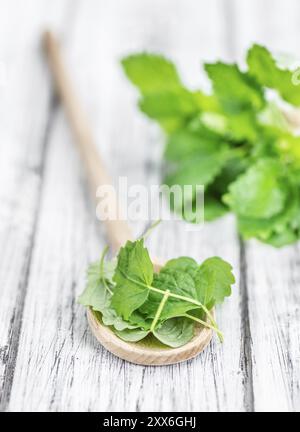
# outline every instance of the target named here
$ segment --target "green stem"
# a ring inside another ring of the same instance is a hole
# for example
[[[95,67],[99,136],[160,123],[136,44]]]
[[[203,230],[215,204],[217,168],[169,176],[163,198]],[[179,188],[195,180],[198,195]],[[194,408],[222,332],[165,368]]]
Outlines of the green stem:
[[[206,327],[207,327],[215,331],[218,335],[220,341],[223,342],[224,339],[223,334],[218,328],[208,323],[207,322],[193,316],[188,314],[184,314],[184,316],[197,322],[201,324]]]
[[[103,251],[101,255],[100,262],[100,275],[101,280],[104,285],[105,289],[112,295],[113,293],[108,286],[105,277],[103,276],[104,272],[104,260],[107,253],[110,247],[106,246]]]
[[[170,291],[168,290],[166,290],[164,295],[159,305],[153,321],[151,325],[150,330],[152,332],[154,331],[157,323],[159,319],[165,304],[167,300],[170,295]]]
[[[162,219],[159,219],[152,224],[150,226],[146,231],[141,237],[145,240],[156,227],[156,226],[160,224],[161,220]]]
[[[201,303],[198,301],[187,297],[172,293],[170,293],[170,297],[176,298],[194,304],[199,307],[202,308],[207,315],[209,319],[211,322],[211,324],[217,328],[217,324],[209,310]],[[151,287],[147,287],[152,290],[160,293],[162,294],[166,291],[161,290],[157,288],[149,286]]]
[[[100,270],[101,274],[103,274],[104,266],[104,260],[107,253],[109,249],[108,245],[107,247],[106,245],[102,252],[100,259]]]

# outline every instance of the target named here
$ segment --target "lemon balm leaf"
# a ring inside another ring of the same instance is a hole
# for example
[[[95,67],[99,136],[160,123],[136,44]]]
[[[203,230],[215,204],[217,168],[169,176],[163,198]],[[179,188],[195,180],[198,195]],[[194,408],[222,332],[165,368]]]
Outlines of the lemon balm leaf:
[[[257,44],[254,44],[249,50],[247,56],[247,61],[250,74],[263,86],[276,90],[284,100],[296,106],[300,106],[300,88],[298,80],[300,75],[296,70],[292,71],[287,69],[280,68],[272,55],[267,48]]]
[[[119,315],[126,319],[128,319],[134,310],[138,309],[143,304],[147,298],[149,293],[149,287],[152,283],[153,277],[153,266],[147,250],[144,246],[144,240],[141,239],[135,242],[128,241],[124,247],[122,247],[118,255],[116,271],[113,279],[116,284],[114,290],[111,303],[113,307]]]

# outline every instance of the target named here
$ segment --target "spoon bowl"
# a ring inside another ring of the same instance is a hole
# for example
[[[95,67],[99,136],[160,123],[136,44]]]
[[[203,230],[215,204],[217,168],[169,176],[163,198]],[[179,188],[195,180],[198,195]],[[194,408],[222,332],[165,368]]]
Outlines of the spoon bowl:
[[[129,362],[142,365],[170,365],[188,360],[198,355],[209,343],[212,337],[213,331],[209,328],[196,323],[194,337],[188,343],[182,346],[175,348],[168,347],[157,340],[153,335],[149,335],[141,341],[135,342],[127,342],[118,337],[110,328],[102,323],[100,315],[96,312],[89,308],[87,312],[87,319],[92,332],[98,341],[110,352],[120,358]],[[153,262],[154,271],[158,273],[162,266],[160,260],[154,259]],[[214,310],[210,311],[214,316]]]
[[[138,343],[126,342],[121,339],[108,327],[102,324],[92,310],[88,308],[87,317],[92,332],[98,341],[109,351],[113,354],[122,359],[135,364],[144,365],[169,365],[185,361],[193,358],[206,348],[211,339],[213,331],[206,327],[200,325],[195,327],[195,336],[186,344],[177,348],[170,348],[158,342],[156,343],[153,339],[148,337]]]

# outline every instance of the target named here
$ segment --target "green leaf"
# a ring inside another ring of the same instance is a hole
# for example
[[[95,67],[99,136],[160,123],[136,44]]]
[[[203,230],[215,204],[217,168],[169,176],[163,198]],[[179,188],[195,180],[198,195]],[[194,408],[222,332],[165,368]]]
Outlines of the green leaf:
[[[265,242],[275,247],[280,247],[291,244],[298,240],[299,238],[299,233],[297,234],[292,228],[288,228],[284,231],[279,233],[274,233],[269,237],[265,240]]]
[[[293,74],[296,72],[280,68],[271,54],[266,48],[260,45],[255,44],[248,50],[247,60],[249,71],[262,86],[277,90],[283,99],[292,104],[298,106],[300,105],[300,87],[296,85],[293,80]],[[298,73],[297,77],[299,77]]]
[[[115,330],[122,331],[126,329],[134,329],[140,327],[140,323],[137,323],[126,321],[119,316],[118,316],[116,312],[108,303],[106,307],[102,309],[101,314],[102,312],[102,321],[104,325],[109,326],[113,326]]]
[[[299,191],[296,186],[289,184],[289,182],[286,178],[286,185],[288,193],[287,197],[286,204],[281,212],[269,218],[263,219],[244,217],[239,216],[238,219],[239,230],[245,239],[256,237],[261,240],[279,246],[279,245],[284,245],[284,239],[286,239],[288,244],[290,243],[292,237],[298,237],[297,231],[298,233],[300,225],[299,214]]]
[[[192,117],[197,115],[200,110],[205,110],[216,111],[218,108],[218,101],[214,96],[206,94],[200,91],[190,91],[184,87],[180,80],[175,67],[171,62],[160,55],[142,53],[129,56],[122,60],[123,67],[126,74],[133,84],[137,86],[142,96],[139,102],[140,109],[149,117],[158,121],[161,126],[165,131],[170,132],[174,131],[186,125]]]
[[[244,172],[249,168],[250,164],[245,155],[244,151],[239,149],[234,149],[234,151],[232,150],[229,157],[218,176],[214,179],[213,183],[206,189],[205,200],[206,201],[207,196],[213,196],[219,198],[220,203],[222,204],[221,198],[223,194],[227,192],[229,185],[233,182]]]
[[[167,262],[163,268],[165,272],[165,270],[178,270],[188,274],[193,278],[198,268],[198,265],[196,261],[192,258],[183,256],[184,257],[176,258],[172,259]]]
[[[188,185],[194,186],[199,185],[205,186],[211,183],[214,179],[221,171],[229,156],[229,147],[225,140],[221,141],[219,135],[210,131],[206,127],[202,127],[195,131],[191,131],[186,129],[178,131],[171,135],[168,142],[166,150],[166,158],[174,163],[170,167],[169,172],[165,178],[165,183],[170,186],[175,185],[183,186]]]
[[[196,293],[195,284],[192,276],[187,271],[185,272],[172,268],[162,268],[159,274],[155,274],[153,282],[153,286],[163,291],[169,290],[172,293],[187,297],[196,300]],[[195,304],[175,298],[170,297],[165,305],[160,317],[162,321],[181,315],[190,310],[195,309]],[[154,318],[162,298],[162,294],[151,291],[147,300],[144,304],[142,308],[149,318]]]
[[[153,332],[154,336],[162,343],[167,346],[174,348],[179,347],[185,344],[190,341],[193,337],[194,333],[194,323],[192,320],[182,317],[178,318],[175,318],[168,320],[161,324],[161,326]],[[145,331],[141,329],[125,329],[122,331],[114,330],[114,333],[123,340],[127,342],[136,342],[140,341],[149,335],[150,331]]]
[[[140,100],[139,104],[141,111],[148,115],[151,118],[158,120],[162,120],[172,118],[188,117],[196,113],[198,109],[196,99],[192,93],[183,88],[171,91],[166,91],[159,93],[151,93],[146,95]]]
[[[153,266],[147,250],[144,246],[143,239],[134,242],[128,241],[124,247],[122,247],[118,255],[116,271],[113,279],[116,284],[112,297],[111,304],[118,314],[126,320],[129,318],[133,311],[139,308],[144,303],[148,296],[149,292],[148,286],[152,285],[153,275]]]
[[[166,321],[157,329],[153,333],[158,340],[164,344],[173,348],[176,348],[186,344],[193,338],[194,334],[194,323],[192,320],[182,317],[178,318],[173,318]]]
[[[284,131],[278,134],[278,138],[276,141],[276,148],[279,154],[280,158],[286,165],[290,165],[298,170],[299,170],[300,166],[300,136],[296,136]]]
[[[127,342],[137,342],[145,338],[149,333],[149,331],[145,331],[141,329],[137,328],[135,329],[130,329],[118,330],[114,330],[114,332],[118,337]]]
[[[103,263],[103,267],[102,271],[99,261],[91,264],[88,268],[87,275],[87,281],[85,289],[78,299],[78,302],[85,306],[89,306],[98,311],[102,311],[106,308],[109,301],[110,295],[109,291],[112,287],[112,275],[114,271],[115,267],[115,262],[107,262]]]
[[[204,217],[205,221],[211,221],[220,217],[224,215],[228,212],[228,208],[218,199],[211,196],[209,196],[206,192],[205,196],[204,209]]]
[[[218,99],[215,95],[207,94],[199,90],[198,90],[194,92],[193,93],[194,97],[200,110],[206,112],[215,113],[219,112],[220,108],[220,105]]]
[[[233,113],[231,112],[220,111],[215,113],[209,112],[203,112],[200,116],[201,122],[209,129],[218,133],[219,135],[219,140],[223,139],[237,141],[249,140],[251,142],[255,142],[260,131],[260,125],[257,117],[253,110],[241,110]]]
[[[262,159],[254,165],[249,168],[244,174],[240,175],[236,181],[229,186],[229,193],[224,196],[224,202],[239,215],[247,217],[260,218],[268,218],[280,212],[284,207],[286,199],[286,189],[284,183],[280,178],[281,174],[281,168],[277,161],[269,159]]]
[[[190,130],[186,128],[181,129],[170,135],[168,139],[165,151],[165,156],[167,160],[175,162],[180,162],[182,158],[187,159],[196,155],[205,156],[214,155],[220,151],[228,150],[228,145],[224,139],[218,134],[210,130],[201,124],[197,126],[197,130]]]
[[[127,76],[133,84],[137,86],[142,94],[165,92],[167,90],[176,90],[182,86],[182,85],[175,67],[172,62],[166,59],[161,55],[145,53],[141,53],[137,54],[131,55],[122,60],[122,65]]]
[[[187,186],[205,186],[209,185],[220,172],[226,161],[228,151],[224,150],[218,153],[202,156],[192,157],[183,161],[179,164],[165,177],[164,181],[168,186],[177,185],[182,187]]]
[[[201,265],[195,277],[195,284],[197,292],[197,299],[209,309],[211,309],[215,304],[224,302],[224,298],[231,295],[231,285],[236,281],[232,273],[232,267],[230,264],[218,257],[207,258]]]
[[[243,111],[239,113],[234,115],[230,114],[227,115],[227,132],[229,136],[233,139],[238,141],[247,140],[251,142],[255,142],[257,140],[260,129],[255,115],[253,111]]]
[[[170,133],[184,127],[193,116],[197,113],[198,109],[197,100],[194,94],[183,88],[178,88],[180,89],[158,93],[151,93],[144,96],[139,102],[139,106],[142,112],[143,112],[149,117],[159,122],[160,126],[167,132]]]
[[[236,113],[246,109],[257,110],[261,110],[265,103],[263,92],[261,88],[257,83],[255,79],[245,72],[241,72],[236,64],[227,64],[220,62],[212,64],[205,64],[204,67],[213,84],[213,89],[225,111],[231,113]]]
[[[231,271],[232,267],[225,261],[220,258],[216,257],[208,259],[199,267],[193,259],[186,257],[183,257],[171,260],[161,269],[160,273],[154,275],[153,286],[163,291],[169,290],[172,293],[201,303],[209,309],[213,307],[215,303],[219,303],[223,301],[226,296],[230,295],[231,291],[230,285],[234,283],[234,278]],[[187,312],[196,309],[197,305],[192,302],[177,298],[169,297],[167,302],[164,307],[160,317],[161,321],[183,315]],[[148,317],[154,318],[162,298],[162,294],[151,291],[147,300],[142,307],[143,312]]]
[[[87,276],[87,283],[84,291],[79,297],[78,302],[85,306],[90,307],[96,312],[101,312],[101,319],[104,324],[108,326],[112,326],[118,330],[123,330],[127,328],[135,328],[139,325],[134,325],[122,319],[111,306],[111,297],[114,287],[112,279],[116,266],[115,260],[111,261],[104,261],[106,250],[104,250],[100,262],[95,262],[88,267]]]
[[[113,326],[116,330],[132,329],[141,325],[141,319],[138,320],[139,324],[131,323],[122,319],[111,306],[111,299],[114,288],[113,280],[113,276],[116,266],[115,260],[111,261],[104,261],[106,250],[105,250],[100,261],[92,264],[88,267],[87,276],[87,283],[84,291],[79,298],[78,302],[85,306],[90,307],[96,312],[101,312],[101,319],[104,324],[108,326]]]

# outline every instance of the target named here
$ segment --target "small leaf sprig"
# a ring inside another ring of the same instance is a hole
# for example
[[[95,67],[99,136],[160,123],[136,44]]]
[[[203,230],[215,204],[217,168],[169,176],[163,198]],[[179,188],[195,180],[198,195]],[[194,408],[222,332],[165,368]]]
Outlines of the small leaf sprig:
[[[113,330],[118,337],[129,342],[137,342],[151,334],[162,343],[173,348],[186,344],[194,335],[195,325],[202,325],[215,331],[222,342],[224,336],[218,327],[211,311],[216,304],[223,302],[225,298],[231,294],[231,286],[235,281],[230,264],[218,257],[208,258],[199,266],[194,259],[187,257],[176,258],[167,262],[159,273],[155,273],[148,251],[144,245],[144,237],[136,241],[128,241],[125,246],[121,248],[116,260],[109,261],[105,260],[108,249],[104,249],[100,261],[89,266],[88,270],[86,287],[79,299],[80,303],[91,308],[102,322]]]

